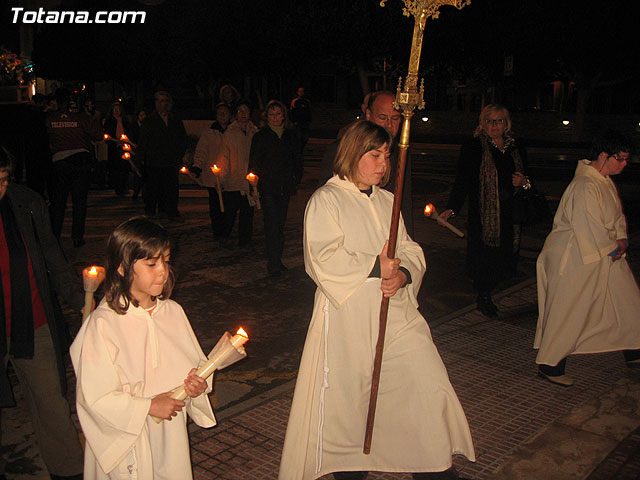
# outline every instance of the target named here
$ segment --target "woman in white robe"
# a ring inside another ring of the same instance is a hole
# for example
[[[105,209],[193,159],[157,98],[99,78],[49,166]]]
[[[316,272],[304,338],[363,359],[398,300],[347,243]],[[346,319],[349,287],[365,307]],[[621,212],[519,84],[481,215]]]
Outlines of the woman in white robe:
[[[474,451],[467,421],[430,334],[427,323],[417,310],[417,295],[426,264],[421,247],[410,239],[401,220],[395,259],[386,257],[386,243],[390,225],[393,195],[377,186],[388,174],[388,146],[391,140],[386,130],[369,122],[358,122],[349,127],[341,142],[336,160],[336,175],[314,193],[307,206],[305,217],[304,248],[306,270],[317,285],[313,314],[303,353],[285,440],[279,478],[283,480],[315,479],[331,472],[338,478],[364,478],[366,471],[417,472],[415,478],[458,478],[450,457],[458,452],[475,461]],[[371,451],[369,455],[362,453],[382,293],[390,298],[388,321]]]
[[[566,356],[578,353],[594,353],[623,350],[628,364],[640,363],[640,352],[633,350],[640,348],[640,291],[625,257],[628,241],[626,221],[616,187],[610,177],[619,173],[626,167],[630,153],[630,143],[616,132],[609,132],[595,139],[590,160],[583,160],[578,163],[574,178],[564,192],[554,219],[554,225],[537,260],[537,273],[539,312],[534,348],[539,349],[536,361],[541,377],[557,384],[570,387],[574,381],[565,374]]]

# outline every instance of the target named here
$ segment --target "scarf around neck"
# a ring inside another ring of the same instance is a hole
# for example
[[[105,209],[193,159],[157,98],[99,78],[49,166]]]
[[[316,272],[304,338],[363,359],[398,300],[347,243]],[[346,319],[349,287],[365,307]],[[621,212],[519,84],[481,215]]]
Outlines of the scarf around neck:
[[[515,171],[523,172],[523,165],[513,137],[509,136],[505,136],[503,147],[499,148],[485,133],[480,134],[480,140],[482,147],[482,157],[479,174],[479,194],[480,214],[482,229],[482,240],[485,245],[495,247],[500,246],[500,209],[498,179],[497,171],[491,148],[492,145],[504,154],[509,150],[515,167]]]

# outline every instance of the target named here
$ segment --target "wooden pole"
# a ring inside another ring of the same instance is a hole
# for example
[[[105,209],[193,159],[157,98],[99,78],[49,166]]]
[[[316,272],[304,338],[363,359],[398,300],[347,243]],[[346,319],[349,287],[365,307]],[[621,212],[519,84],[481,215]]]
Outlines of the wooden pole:
[[[385,338],[389,303],[390,298],[383,295],[381,305],[379,319],[379,330],[375,353],[371,387],[364,442],[363,453],[369,455],[371,447],[381,369]],[[408,143],[411,119],[413,112],[403,113],[404,118],[399,149],[398,162],[391,221],[387,254],[388,258],[394,258],[395,254],[403,192],[406,164],[409,145]]]

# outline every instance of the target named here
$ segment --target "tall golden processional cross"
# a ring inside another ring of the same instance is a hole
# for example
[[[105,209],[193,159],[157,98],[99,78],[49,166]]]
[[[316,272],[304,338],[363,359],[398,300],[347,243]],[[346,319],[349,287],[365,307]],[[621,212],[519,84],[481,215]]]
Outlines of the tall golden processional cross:
[[[387,255],[391,258],[395,258],[395,253],[406,162],[409,146],[410,124],[415,108],[424,109],[424,79],[418,90],[418,74],[424,31],[428,18],[438,18],[440,7],[448,5],[460,9],[471,3],[471,0],[404,0],[403,14],[408,17],[414,15],[414,27],[408,73],[402,86],[402,78],[399,79],[394,107],[402,112],[403,121],[399,144],[398,171],[396,177],[396,181]],[[365,455],[370,453],[380,377],[389,303],[389,298],[383,296],[381,303],[378,338],[376,346],[369,405],[363,451]],[[381,0],[380,4],[383,8],[387,0]]]

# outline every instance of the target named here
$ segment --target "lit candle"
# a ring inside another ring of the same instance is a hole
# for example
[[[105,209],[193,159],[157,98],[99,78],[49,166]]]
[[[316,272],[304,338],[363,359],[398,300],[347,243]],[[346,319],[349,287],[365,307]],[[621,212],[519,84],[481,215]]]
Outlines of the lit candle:
[[[105,133],[103,136],[104,140],[107,141],[105,140],[110,140],[111,138],[109,134]]]
[[[261,209],[259,194],[257,190],[257,186],[259,177],[252,172],[250,172],[246,175],[246,179],[250,185],[251,193],[255,200],[257,209]]]
[[[219,203],[221,212],[224,212],[224,207],[221,187],[218,175],[221,171],[221,169],[215,164],[213,164],[210,168],[214,175],[216,180],[216,188],[218,195]]]
[[[122,135],[121,133],[120,140],[125,141],[129,141],[129,140],[126,134],[123,133]]]
[[[184,174],[188,174],[189,172],[188,168],[185,166],[183,166],[180,170],[180,172]]]
[[[209,360],[196,370],[195,375],[205,380],[211,376],[215,370],[220,370],[246,357],[246,352],[243,346],[249,339],[247,334],[241,327],[233,337],[227,332],[224,333],[216,345],[211,351],[208,356]],[[181,400],[185,399],[187,395],[184,385],[182,385],[173,391],[171,398]],[[162,419],[152,416],[156,423],[160,423]]]
[[[82,271],[85,294],[85,303],[83,311],[83,321],[88,317],[91,312],[94,299],[93,295],[105,277],[105,269],[102,267],[93,265],[95,266],[87,267]]]
[[[447,221],[440,217],[434,205],[429,203],[425,206],[424,211],[425,216],[429,217],[436,220],[438,224],[447,228],[460,237],[464,237],[464,233],[452,225]]]
[[[130,160],[131,156],[132,155],[128,152],[124,152],[122,156],[122,158],[126,160]]]
[[[248,335],[241,326],[237,332],[232,338],[231,340],[231,344],[237,349],[242,346],[248,341]]]
[[[123,150],[127,151],[131,151],[131,145],[127,143],[124,143],[122,146]]]

